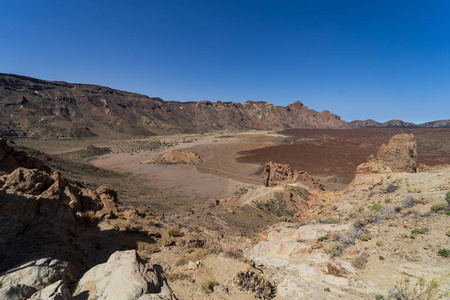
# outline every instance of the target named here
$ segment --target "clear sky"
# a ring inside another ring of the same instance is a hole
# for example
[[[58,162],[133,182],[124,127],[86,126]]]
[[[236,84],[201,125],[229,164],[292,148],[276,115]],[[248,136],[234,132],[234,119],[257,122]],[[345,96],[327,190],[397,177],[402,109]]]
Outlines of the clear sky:
[[[96,84],[176,101],[206,100],[243,102],[247,100],[264,101],[279,105],[286,105],[299,100],[309,107],[321,111],[326,109],[341,116],[346,121],[371,118],[381,122],[396,118],[418,123],[441,119],[450,119],[450,1],[381,0],[351,1],[334,0],[286,1],[207,0],[203,1],[142,0],[138,1],[68,0],[42,1],[0,0],[0,72],[18,74],[50,80]]]

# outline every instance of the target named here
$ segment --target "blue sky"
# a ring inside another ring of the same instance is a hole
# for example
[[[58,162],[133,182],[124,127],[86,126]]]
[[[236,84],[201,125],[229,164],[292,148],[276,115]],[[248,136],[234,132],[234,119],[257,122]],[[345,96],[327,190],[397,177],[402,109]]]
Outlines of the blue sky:
[[[82,83],[91,83],[176,101],[265,101],[279,105],[286,105],[298,100],[314,110],[329,110],[347,120],[372,118],[378,121],[385,121],[396,118],[418,123],[427,121],[450,118],[450,1],[381,0],[365,1],[244,1],[173,1],[169,0],[153,1],[82,1],[43,1],[0,0],[0,72],[19,74],[43,79]]]

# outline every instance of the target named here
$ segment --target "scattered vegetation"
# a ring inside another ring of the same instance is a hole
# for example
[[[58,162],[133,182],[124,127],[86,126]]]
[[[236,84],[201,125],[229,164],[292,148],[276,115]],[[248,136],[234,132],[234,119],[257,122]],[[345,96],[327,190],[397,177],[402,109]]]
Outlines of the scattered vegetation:
[[[384,257],[380,255],[379,258],[380,261],[382,261],[386,259]]]
[[[250,292],[254,293],[255,297],[261,299],[271,299],[274,295],[274,289],[272,285],[268,282],[260,272],[253,268],[250,268],[245,271],[241,271],[236,274],[234,278],[234,282],[241,290]]]
[[[436,280],[432,280],[428,283],[422,278],[418,279],[415,283],[411,283],[410,278],[405,278],[396,283],[394,290],[389,292],[390,296],[390,299],[401,300],[431,300],[446,299],[450,296],[449,292],[444,292],[439,289],[439,284]]]

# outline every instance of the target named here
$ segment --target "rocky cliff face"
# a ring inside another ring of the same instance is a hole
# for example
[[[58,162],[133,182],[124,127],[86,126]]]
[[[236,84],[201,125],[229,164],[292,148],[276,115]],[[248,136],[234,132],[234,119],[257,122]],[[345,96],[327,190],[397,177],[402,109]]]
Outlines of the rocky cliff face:
[[[228,102],[184,102],[166,101],[141,95],[93,85],[46,81],[22,76],[7,74],[0,74],[0,132],[4,135],[17,135],[33,137],[86,137],[98,135],[116,134],[141,135],[163,134],[173,132],[200,132],[224,129],[253,129],[266,130],[290,128],[350,128],[345,121],[327,111],[317,112],[308,108],[299,102],[283,107],[261,102],[248,101],[243,104]]]

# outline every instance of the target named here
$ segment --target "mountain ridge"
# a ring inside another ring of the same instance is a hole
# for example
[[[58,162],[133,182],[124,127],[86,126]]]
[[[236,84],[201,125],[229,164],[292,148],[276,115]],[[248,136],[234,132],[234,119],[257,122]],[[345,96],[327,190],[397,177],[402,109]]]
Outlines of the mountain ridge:
[[[166,101],[158,97],[153,97],[92,84],[69,83],[64,81],[49,81],[20,75],[0,73],[0,133],[7,136],[41,137],[48,138],[80,138],[98,136],[112,137],[161,135],[176,133],[196,133],[223,130],[279,130],[291,128],[315,128],[338,129],[361,128],[383,128],[450,127],[450,120],[435,121],[417,125],[399,120],[393,120],[382,123],[372,120],[346,122],[336,115],[326,110],[319,112],[309,108],[299,101],[285,106],[278,106],[262,101],[247,101],[243,103],[230,102],[192,101],[184,102]]]
[[[248,101],[244,103],[203,101],[197,102],[192,101],[188,102],[165,101],[160,98],[147,96],[96,85],[67,83],[62,81],[47,81],[20,75],[0,73],[0,131],[5,135],[14,135],[32,137],[71,138],[97,136],[124,135],[145,136],[159,134],[204,132],[227,129],[232,130],[275,130],[289,128],[350,128],[347,123],[328,111],[317,112],[305,106],[298,101],[285,107],[271,104],[261,101]]]

